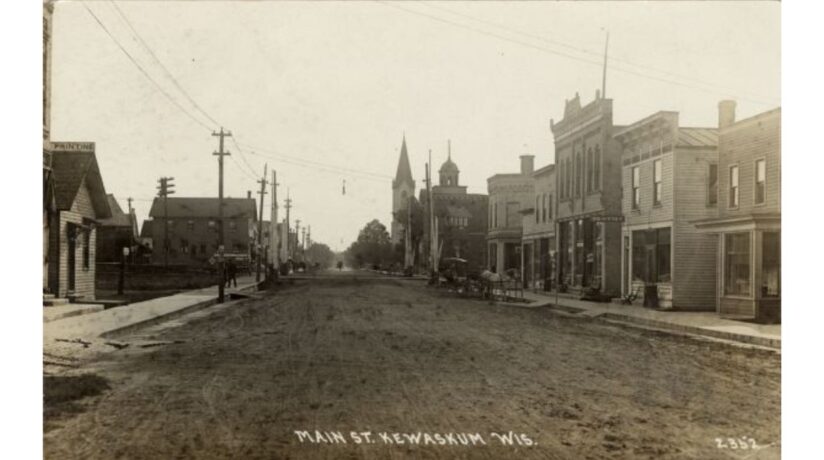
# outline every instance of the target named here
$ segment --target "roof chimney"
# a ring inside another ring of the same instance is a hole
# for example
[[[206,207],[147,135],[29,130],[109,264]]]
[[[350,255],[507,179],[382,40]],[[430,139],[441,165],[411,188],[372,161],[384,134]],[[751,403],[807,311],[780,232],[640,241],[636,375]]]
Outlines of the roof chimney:
[[[534,170],[534,155],[525,154],[520,156],[521,164],[521,174],[526,175],[531,174]]]
[[[719,129],[727,128],[728,127],[735,123],[735,116],[736,102],[732,100],[724,100],[719,102],[718,109],[719,118],[718,125]]]
[[[251,199],[252,195],[252,194],[251,190],[247,190],[247,199]]]

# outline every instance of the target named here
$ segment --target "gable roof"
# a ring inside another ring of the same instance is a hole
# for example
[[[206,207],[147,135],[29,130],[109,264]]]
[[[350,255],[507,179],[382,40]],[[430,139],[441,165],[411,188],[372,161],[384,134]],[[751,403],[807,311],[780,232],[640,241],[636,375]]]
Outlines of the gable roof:
[[[401,152],[394,182],[395,184],[399,184],[403,182],[408,182],[414,184],[406,146],[405,135],[402,142]]]
[[[140,232],[140,237],[143,238],[152,238],[152,220],[147,219],[142,222]]]
[[[106,218],[111,217],[111,211],[94,152],[82,151],[54,151],[52,158],[52,171],[54,182],[54,190],[57,209],[62,210],[70,210],[75,200],[81,186],[85,182],[91,196],[93,207],[98,218]]]
[[[136,231],[136,222],[133,215],[124,212],[117,201],[113,194],[108,194],[107,197],[108,202],[111,213],[111,217],[103,219],[99,222],[102,226],[117,227],[129,227]]]
[[[206,197],[168,197],[168,217],[173,218],[218,218],[218,198]],[[256,218],[256,207],[254,198],[224,198],[224,218],[228,219],[241,217]],[[162,218],[164,214],[164,200],[156,197],[153,201],[149,216]]]

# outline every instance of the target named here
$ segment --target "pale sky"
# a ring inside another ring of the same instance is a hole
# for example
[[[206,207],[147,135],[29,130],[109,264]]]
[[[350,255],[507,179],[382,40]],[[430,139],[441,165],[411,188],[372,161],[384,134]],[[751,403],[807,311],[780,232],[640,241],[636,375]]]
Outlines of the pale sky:
[[[428,149],[432,150],[435,171],[446,158],[447,139],[451,139],[453,157],[470,192],[485,193],[486,178],[496,173],[517,171],[519,154],[536,154],[536,168],[552,162],[553,142],[548,120],[561,118],[565,101],[578,93],[587,104],[600,89],[605,31],[610,33],[606,96],[613,99],[615,124],[629,124],[659,110],[678,110],[683,126],[716,126],[718,100],[737,99],[739,119],[780,106],[780,4],[776,2],[480,2],[193,2],[118,1],[117,5],[137,33],[176,80],[169,79],[109,0],[85,3],[146,72],[184,109],[177,107],[141,73],[80,2],[58,2],[54,19],[52,141],[94,141],[105,185],[125,209],[127,196],[134,197],[139,220],[146,218],[159,176],[175,176],[177,196],[217,196],[217,141],[209,131],[221,127],[200,113],[176,85],[181,86],[202,110],[236,135],[245,155],[229,140],[232,157],[226,161],[226,194],[237,198],[257,189],[264,163],[278,171],[280,201],[289,187],[293,203],[292,217],[312,226],[313,239],[340,251],[349,245],[366,222],[376,217],[388,226],[391,219],[391,183],[405,131],[414,176],[420,187]],[[263,217],[269,219],[270,194]]]

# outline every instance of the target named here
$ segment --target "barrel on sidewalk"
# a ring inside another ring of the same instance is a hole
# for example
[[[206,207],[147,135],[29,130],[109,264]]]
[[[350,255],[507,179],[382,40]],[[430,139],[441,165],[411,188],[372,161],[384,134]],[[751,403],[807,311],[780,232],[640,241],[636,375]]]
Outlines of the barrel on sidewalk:
[[[644,307],[651,308],[658,308],[659,304],[657,285],[655,284],[647,284],[644,288]]]

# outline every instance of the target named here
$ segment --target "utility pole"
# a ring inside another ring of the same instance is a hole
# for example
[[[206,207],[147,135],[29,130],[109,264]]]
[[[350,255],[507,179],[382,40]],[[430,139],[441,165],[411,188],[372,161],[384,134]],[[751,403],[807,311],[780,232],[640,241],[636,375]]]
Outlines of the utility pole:
[[[297,260],[300,255],[300,247],[301,243],[300,238],[300,224],[301,220],[300,219],[296,219],[296,228],[295,232],[296,236],[295,247],[295,259]]]
[[[307,226],[307,233],[306,237],[307,243],[306,242],[307,248],[311,246],[312,242],[311,241],[311,225]]]
[[[261,268],[261,260],[263,257],[263,241],[262,237],[263,225],[263,214],[265,194],[267,193],[266,186],[268,182],[266,177],[267,173],[267,163],[264,166],[264,171],[262,179],[257,182],[261,184],[260,196],[259,215],[258,221],[257,244],[256,269],[256,282],[260,282]]]
[[[168,194],[174,194],[174,191],[170,189],[175,186],[170,182],[175,179],[172,177],[162,177],[158,180],[159,184],[158,189],[159,189],[158,196],[163,197],[164,213],[163,231],[164,229],[163,237],[164,267],[168,267],[169,239],[168,236],[168,229],[169,225],[168,218]]]
[[[430,252],[430,265],[433,276],[437,276],[437,240],[434,211],[434,198],[432,195],[432,189],[431,184],[432,180],[431,173],[431,148],[429,151],[429,160],[426,166],[426,179],[429,214]]]
[[[407,198],[407,221],[405,235],[405,260],[404,264],[405,268],[411,267],[413,265],[412,260],[412,237],[411,233],[412,229],[412,195]]]
[[[285,200],[286,216],[286,225],[285,230],[286,236],[285,253],[287,261],[291,258],[291,249],[290,245],[291,241],[290,228],[290,210],[292,206],[289,189],[287,187],[287,199]]]
[[[233,136],[230,131],[224,131],[221,126],[220,132],[213,132],[211,136],[219,137],[219,150],[212,154],[218,157],[219,172],[218,233],[218,255],[217,259],[218,267],[219,284],[218,293],[218,303],[224,303],[225,275],[224,246],[224,227],[223,216],[224,212],[223,193],[223,184],[224,156],[230,155],[229,151],[224,151],[224,138]]]
[[[276,171],[272,170],[272,203],[270,220],[271,222],[270,227],[270,248],[271,258],[277,274],[280,264],[280,253],[278,248],[279,238],[277,230],[278,226],[278,215],[277,192],[277,187],[278,185],[276,177]]]

